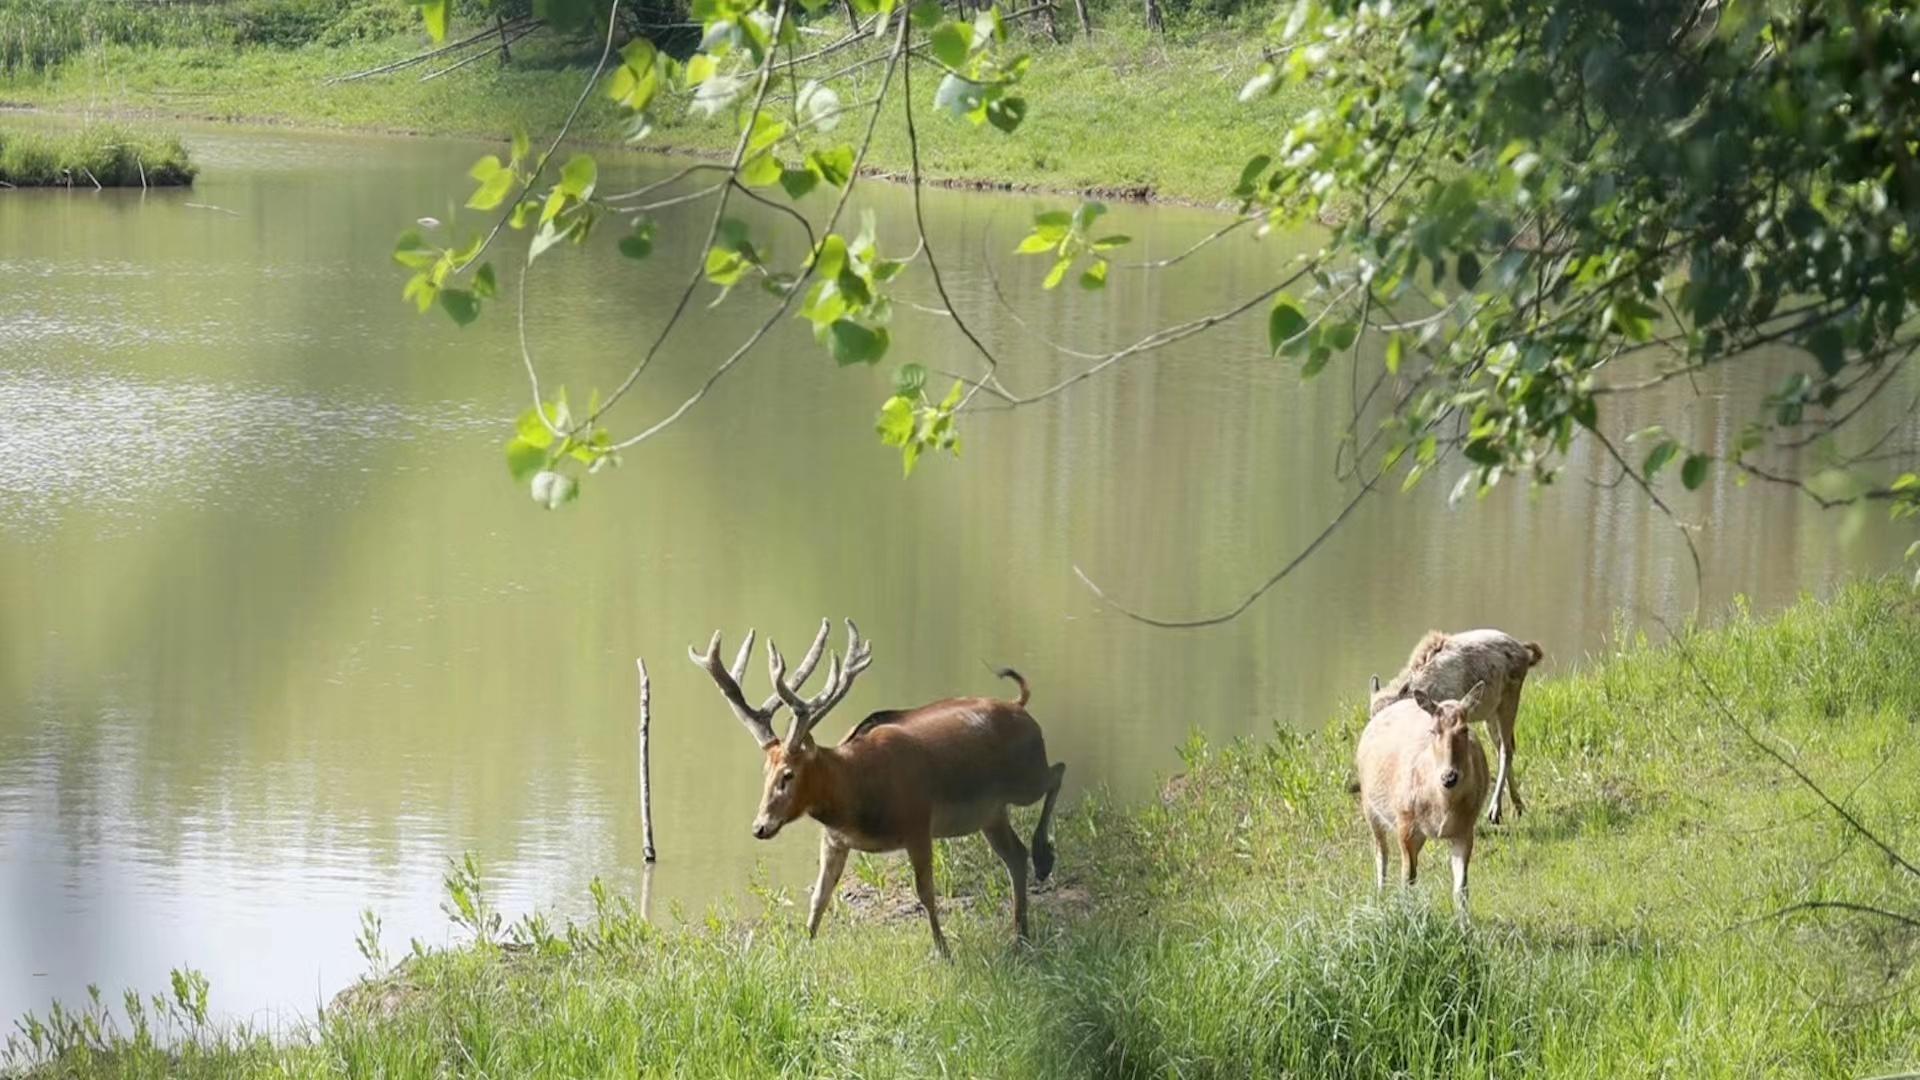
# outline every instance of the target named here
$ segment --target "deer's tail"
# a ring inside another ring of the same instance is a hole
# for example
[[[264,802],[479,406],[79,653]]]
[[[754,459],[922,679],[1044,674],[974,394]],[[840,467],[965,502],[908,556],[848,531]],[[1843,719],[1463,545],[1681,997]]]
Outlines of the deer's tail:
[[[1018,699],[1014,702],[1016,705],[1024,707],[1030,699],[1030,688],[1026,679],[1014,669],[1002,667],[993,669],[995,675],[1013,680],[1018,684],[1020,691]]]

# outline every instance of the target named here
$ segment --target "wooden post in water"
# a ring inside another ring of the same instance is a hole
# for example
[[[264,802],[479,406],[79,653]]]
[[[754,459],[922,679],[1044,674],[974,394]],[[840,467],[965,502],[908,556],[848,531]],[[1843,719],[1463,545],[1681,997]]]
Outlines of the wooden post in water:
[[[637,660],[639,680],[638,760],[644,860],[649,866],[657,860],[650,804],[650,681],[644,658]]]

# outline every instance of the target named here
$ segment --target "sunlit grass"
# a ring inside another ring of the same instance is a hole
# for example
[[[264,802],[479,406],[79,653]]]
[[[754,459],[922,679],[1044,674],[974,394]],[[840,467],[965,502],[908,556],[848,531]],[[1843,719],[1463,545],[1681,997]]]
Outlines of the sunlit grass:
[[[1033,38],[1034,62],[1021,91],[1031,104],[1027,121],[1012,136],[932,111],[933,73],[915,70],[922,169],[929,178],[966,185],[1094,192],[1106,196],[1157,197],[1213,203],[1227,199],[1243,164],[1257,153],[1270,152],[1286,119],[1304,109],[1311,98],[1300,90],[1252,106],[1238,103],[1236,93],[1260,58],[1258,37],[1233,34],[1173,43],[1127,29],[1059,47]],[[0,100],[99,112],[501,138],[518,125],[533,132],[552,131],[569,110],[592,66],[578,44],[529,39],[510,66],[476,63],[449,77],[420,82],[424,69],[329,86],[323,80],[407,56],[420,44],[407,37],[338,46],[283,49],[163,45],[103,45],[68,58],[45,74],[0,81]],[[713,154],[731,151],[737,133],[726,119],[691,118],[671,104],[641,149]],[[911,164],[903,114],[895,97],[878,127],[867,167],[882,174],[904,174]],[[588,102],[573,132],[582,142],[620,145],[624,120],[598,92]],[[882,66],[875,63],[835,83],[848,103],[876,95]],[[857,143],[866,116],[849,116],[830,139]]]
[[[0,128],[0,182],[12,186],[134,187],[190,184],[196,171],[177,135],[137,132],[125,126],[96,123],[66,131]]]
[[[89,1034],[76,1011],[36,1054],[46,1075],[477,1075],[1134,1076],[1863,1077],[1920,1065],[1920,1026],[1909,968],[1920,940],[1875,919],[1780,920],[1766,916],[1792,901],[1839,897],[1914,914],[1920,891],[1718,716],[1680,653],[1625,634],[1613,650],[1580,661],[1578,674],[1530,684],[1520,718],[1519,774],[1530,808],[1515,824],[1481,831],[1470,925],[1450,917],[1444,859],[1432,854],[1416,891],[1375,896],[1368,842],[1345,786],[1358,707],[1317,731],[1222,747],[1188,744],[1189,770],[1158,799],[1128,808],[1089,794],[1060,819],[1061,886],[1037,902],[1033,948],[1011,945],[1002,872],[977,838],[944,845],[942,872],[956,962],[938,963],[919,919],[876,921],[837,905],[819,942],[806,941],[796,898],[757,887],[759,913],[647,924],[620,898],[599,897],[597,918],[561,931],[521,924],[492,945],[421,955],[361,987],[315,1025],[278,1039],[199,1024],[189,998],[145,1007],[169,1027],[144,1039]],[[1857,585],[1761,622],[1737,610],[1688,648],[1731,705],[1896,848],[1917,849],[1920,600],[1893,582]],[[848,876],[887,890],[906,886],[900,860],[876,859]],[[484,926],[484,897],[468,898],[465,934]]]

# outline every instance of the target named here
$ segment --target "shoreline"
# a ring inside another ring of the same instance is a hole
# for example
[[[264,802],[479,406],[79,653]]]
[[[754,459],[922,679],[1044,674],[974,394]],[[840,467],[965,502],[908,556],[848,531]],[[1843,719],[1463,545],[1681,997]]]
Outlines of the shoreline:
[[[385,957],[308,1024],[279,1034],[199,1021],[181,1042],[79,1036],[24,1066],[20,1075],[446,1074],[771,1075],[1212,1075],[1237,1062],[1248,1075],[1575,1077],[1642,1074],[1852,1076],[1898,1074],[1920,1060],[1920,1027],[1909,999],[1868,985],[1875,961],[1910,979],[1916,960],[1901,946],[1850,937],[1846,925],[1766,916],[1804,894],[1906,910],[1912,880],[1848,832],[1816,793],[1742,738],[1716,710],[1752,725],[1896,848],[1912,850],[1904,812],[1916,795],[1910,717],[1920,714],[1920,687],[1905,675],[1920,646],[1920,598],[1898,576],[1860,578],[1762,617],[1736,604],[1674,645],[1632,632],[1570,670],[1526,684],[1519,720],[1529,811],[1499,826],[1480,825],[1470,922],[1451,916],[1444,845],[1427,850],[1414,888],[1376,895],[1365,830],[1345,784],[1364,710],[1357,701],[1309,732],[1276,715],[1274,735],[1211,746],[1191,739],[1159,795],[1125,806],[1092,789],[1056,817],[1061,878],[1033,901],[1037,935],[1029,948],[1011,944],[1005,871],[975,837],[942,845],[941,911],[956,959],[935,960],[904,859],[881,857],[856,867],[815,941],[807,936],[798,884],[757,886],[742,904],[649,920],[629,898],[595,892],[593,914],[575,924],[530,917],[502,926],[477,890],[446,948]]]
[[[139,108],[82,109],[0,98],[0,121],[9,115],[116,122],[174,121],[243,130],[253,128],[298,134],[335,135],[374,135],[404,139],[431,139],[488,143],[500,141],[477,133],[388,125],[328,125],[267,116],[241,116]],[[1150,184],[1115,184],[1078,187],[971,176],[921,176],[921,186],[946,190],[1001,194],[1066,196],[1107,202],[1231,212],[1231,201],[1213,201],[1163,194]],[[701,163],[726,159],[726,153],[698,146],[657,144],[637,146],[604,139],[570,136],[566,145]],[[860,179],[910,186],[911,173],[869,165],[860,170]]]

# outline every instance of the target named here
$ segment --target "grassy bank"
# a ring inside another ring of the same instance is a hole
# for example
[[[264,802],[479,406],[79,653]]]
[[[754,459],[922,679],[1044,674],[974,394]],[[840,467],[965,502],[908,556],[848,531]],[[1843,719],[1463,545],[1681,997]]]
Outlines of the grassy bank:
[[[15,187],[45,186],[110,187],[174,186],[191,184],[196,171],[177,136],[136,132],[126,127],[104,124],[91,124],[64,132],[0,128],[0,184]]]
[[[1227,197],[1245,160],[1271,148],[1279,133],[1272,101],[1257,109],[1237,103],[1235,94],[1259,59],[1257,36],[1233,34],[1170,42],[1135,31],[1102,32],[1091,40],[1056,47],[1038,38],[1024,92],[1031,104],[1029,118],[1013,136],[932,113],[933,76],[916,71],[923,167],[927,175],[960,185],[1074,191],[1212,203]],[[484,60],[443,78],[420,82],[424,68],[341,84],[324,80],[404,58],[422,47],[416,35],[287,49],[238,45],[100,44],[0,80],[0,102],[57,110],[501,138],[517,123],[534,132],[554,130],[578,93],[598,49],[537,35],[516,48],[511,67]],[[736,134],[725,120],[699,119],[671,106],[642,148],[700,154],[730,151]],[[882,120],[869,163],[875,173],[904,173],[910,165],[903,119],[896,110]],[[574,129],[584,143],[620,144],[622,124],[613,105],[596,93]],[[834,83],[847,101],[864,100],[877,91],[881,65],[874,64]],[[856,139],[853,121],[841,133]]]
[[[945,845],[942,878],[956,963],[934,962],[922,922],[834,911],[820,942],[804,940],[801,897],[763,891],[764,913],[671,925],[643,923],[619,900],[604,901],[599,918],[563,931],[522,923],[515,944],[427,954],[345,996],[319,1023],[280,1043],[199,1026],[191,983],[170,1010],[185,1047],[171,1057],[138,1038],[91,1038],[74,1018],[46,1074],[673,1075],[1868,1077],[1920,1067],[1920,1024],[1910,973],[1920,937],[1891,919],[1838,913],[1769,917],[1791,903],[1834,899],[1920,914],[1920,880],[1893,865],[1731,725],[1679,651],[1631,637],[1570,675],[1530,685],[1520,716],[1520,773],[1531,812],[1511,825],[1481,831],[1470,927],[1447,917],[1445,856],[1429,850],[1422,883],[1411,895],[1374,896],[1369,846],[1345,787],[1358,711],[1303,736],[1288,729],[1325,718],[1283,716],[1272,740],[1185,751],[1189,768],[1143,807],[1085,798],[1061,822],[1062,884],[1038,902],[1034,949],[1010,949],[1002,879],[977,838]],[[1832,792],[1861,823],[1910,855],[1920,848],[1915,717],[1920,715],[1920,600],[1897,583],[1857,585],[1762,622],[1735,611],[1688,649],[1730,709]],[[886,894],[905,885],[897,858],[856,870]]]

